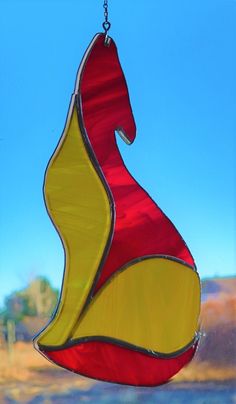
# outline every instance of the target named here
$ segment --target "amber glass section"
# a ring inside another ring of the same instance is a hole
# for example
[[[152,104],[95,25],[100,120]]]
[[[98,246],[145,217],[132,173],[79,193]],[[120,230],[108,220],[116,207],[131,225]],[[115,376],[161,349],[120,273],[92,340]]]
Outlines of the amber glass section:
[[[56,314],[50,324],[40,335],[37,342],[41,345],[52,346],[57,346],[66,342],[70,335],[72,329],[78,319],[94,280],[106,245],[111,225],[111,211],[108,196],[101,181],[90,160],[82,138],[78,122],[76,109],[74,107],[68,118],[68,120],[63,136],[51,160],[47,169],[45,183],[45,197],[48,211],[62,239],[65,251],[65,268],[63,284],[59,305]]]
[[[149,258],[131,265],[123,271],[116,273],[110,281],[97,293],[89,307],[78,324],[78,327],[72,338],[98,336],[104,336],[128,343],[149,350],[167,354],[171,354],[184,348],[194,338],[197,327],[200,305],[199,298],[199,282],[198,275],[193,270],[178,262],[162,258]]]

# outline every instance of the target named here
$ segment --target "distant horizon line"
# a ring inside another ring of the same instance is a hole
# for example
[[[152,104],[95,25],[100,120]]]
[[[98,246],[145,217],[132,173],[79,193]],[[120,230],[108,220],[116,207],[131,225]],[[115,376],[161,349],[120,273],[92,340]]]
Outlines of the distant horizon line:
[[[4,297],[0,298],[0,309],[2,309],[4,304],[4,299],[12,294],[12,293],[21,291],[22,290],[28,286],[32,281],[41,277],[45,279],[49,282],[53,289],[58,289],[59,293],[62,286],[62,282],[60,287],[54,286],[54,285],[47,276],[42,275],[38,275],[23,287],[20,289],[14,289],[8,294],[2,296]],[[232,274],[230,275],[225,275],[223,276],[219,275],[209,276],[201,278],[200,277],[201,282],[210,281],[208,280],[227,279],[236,279],[236,274]]]

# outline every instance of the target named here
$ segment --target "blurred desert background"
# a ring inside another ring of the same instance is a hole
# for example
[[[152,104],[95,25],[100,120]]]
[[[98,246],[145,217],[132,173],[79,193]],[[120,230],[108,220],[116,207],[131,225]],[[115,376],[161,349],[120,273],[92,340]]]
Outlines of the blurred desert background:
[[[56,305],[59,292],[52,287],[46,278],[38,278],[31,281],[25,289],[17,291],[6,297],[0,315],[0,402],[51,402],[47,397],[58,394],[63,396],[72,390],[82,393],[93,389],[97,382],[71,373],[52,364],[35,351],[31,342],[32,336],[45,325]],[[201,330],[202,336],[198,350],[193,361],[174,378],[171,384],[180,385],[184,383],[199,383],[212,382],[217,383],[228,382],[232,384],[236,383],[236,277],[216,278],[202,280]],[[35,397],[41,397],[41,401],[34,401]]]

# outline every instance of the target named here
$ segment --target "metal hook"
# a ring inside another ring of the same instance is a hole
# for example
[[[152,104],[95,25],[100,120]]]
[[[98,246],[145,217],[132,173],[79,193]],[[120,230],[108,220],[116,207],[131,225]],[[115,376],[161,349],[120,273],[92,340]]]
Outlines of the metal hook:
[[[105,33],[105,37],[104,44],[105,46],[109,46],[110,44],[111,39],[107,34],[111,26],[111,24],[108,20],[108,0],[104,0],[104,5],[103,3],[104,10],[104,14],[105,20],[102,25]]]

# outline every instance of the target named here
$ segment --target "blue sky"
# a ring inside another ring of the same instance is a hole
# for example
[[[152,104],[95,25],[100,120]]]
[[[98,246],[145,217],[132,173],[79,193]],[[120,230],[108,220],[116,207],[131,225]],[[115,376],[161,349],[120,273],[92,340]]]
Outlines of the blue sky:
[[[235,227],[235,143],[236,71],[235,40],[236,1],[231,0],[165,1],[109,1],[109,15],[112,25],[110,32],[117,44],[121,61],[127,80],[137,128],[137,137],[135,143],[129,147],[119,140],[119,146],[127,166],[133,175],[150,194],[174,223],[187,243],[196,261],[201,277],[227,276],[235,273],[236,232]],[[42,186],[45,167],[63,129],[70,98],[73,91],[77,68],[85,50],[95,33],[100,32],[103,19],[102,1],[56,0],[26,1],[1,0],[0,27],[0,86],[1,90],[0,107],[1,214],[0,231],[0,305],[5,295],[24,286],[35,276],[40,274],[48,277],[54,286],[60,287],[63,270],[63,251],[59,238],[47,216],[43,201]]]

